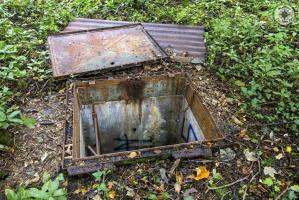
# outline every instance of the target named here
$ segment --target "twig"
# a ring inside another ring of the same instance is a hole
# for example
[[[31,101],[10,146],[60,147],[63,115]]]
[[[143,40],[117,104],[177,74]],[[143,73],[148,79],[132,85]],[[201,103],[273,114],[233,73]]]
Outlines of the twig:
[[[215,190],[224,188],[229,187],[237,183],[241,182],[245,180],[249,177],[249,175],[247,176],[242,178],[228,184],[216,187],[208,187],[208,190],[207,188],[206,193],[210,190]]]
[[[289,188],[290,184],[281,192],[283,193],[281,193],[274,199],[277,200],[281,199],[282,196],[288,191],[290,187]]]
[[[242,199],[245,200],[246,198],[248,187],[248,185],[252,184],[251,183],[261,171],[260,164],[260,160],[258,159],[257,163],[258,161],[258,171],[255,175],[254,173],[254,177],[253,175],[252,177],[246,186],[246,187],[244,191],[244,193]]]

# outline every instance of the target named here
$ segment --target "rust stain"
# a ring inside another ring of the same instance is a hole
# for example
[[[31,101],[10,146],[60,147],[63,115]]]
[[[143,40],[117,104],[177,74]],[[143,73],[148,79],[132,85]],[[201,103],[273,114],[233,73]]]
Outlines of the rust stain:
[[[126,80],[119,83],[120,87],[124,89],[126,94],[125,99],[128,100],[139,100],[143,99],[144,93],[145,82],[142,80]]]

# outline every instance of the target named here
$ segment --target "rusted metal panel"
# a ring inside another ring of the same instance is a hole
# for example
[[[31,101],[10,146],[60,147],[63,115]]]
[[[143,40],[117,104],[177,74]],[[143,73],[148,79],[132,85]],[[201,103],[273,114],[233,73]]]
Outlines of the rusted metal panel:
[[[67,169],[68,173],[68,175],[73,176],[77,175],[90,173],[94,172],[98,170],[103,170],[108,169],[112,170],[116,167],[111,163],[91,163],[93,164],[89,164],[82,166],[74,166],[70,167]]]
[[[172,157],[176,159],[186,158],[203,157],[207,158],[212,156],[212,152],[210,148],[195,148],[193,149],[184,149],[179,151],[175,151],[172,153]]]
[[[148,32],[157,42],[173,59],[177,61],[197,63],[202,63],[206,58],[206,49],[204,41],[204,28],[201,26],[188,26],[169,24],[147,23],[141,23]],[[87,30],[96,28],[100,28],[113,27],[132,23],[133,22],[121,21],[115,21],[94,19],[78,18],[72,22],[65,28],[64,32],[76,31],[81,30]]]
[[[71,75],[89,73],[112,69],[118,69],[121,67],[135,66],[147,62],[159,61],[167,57],[167,55],[145,30],[140,24],[135,24],[101,29],[86,30],[68,33],[62,33],[48,37],[48,41],[51,57],[54,78],[62,78]]]

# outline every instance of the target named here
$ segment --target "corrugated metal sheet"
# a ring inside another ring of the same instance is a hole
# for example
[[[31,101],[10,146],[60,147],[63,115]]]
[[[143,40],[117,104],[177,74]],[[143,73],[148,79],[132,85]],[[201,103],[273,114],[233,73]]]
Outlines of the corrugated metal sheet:
[[[50,51],[54,78],[59,78],[68,76],[72,74],[78,74],[95,72],[110,69],[118,69],[121,67],[135,66],[147,62],[152,62],[160,60],[167,57],[167,55],[163,50],[144,29],[141,24],[128,25],[121,26],[80,31],[63,33],[51,36],[48,38],[48,42]]]
[[[141,23],[148,32],[165,51],[177,61],[197,63],[203,62],[206,58],[206,50],[204,42],[204,28],[201,26],[186,26],[170,24],[145,23]],[[101,20],[95,19],[77,18],[72,22],[65,28],[64,32],[93,29],[96,28],[101,28],[118,26],[133,23],[131,22],[123,21],[119,21]]]

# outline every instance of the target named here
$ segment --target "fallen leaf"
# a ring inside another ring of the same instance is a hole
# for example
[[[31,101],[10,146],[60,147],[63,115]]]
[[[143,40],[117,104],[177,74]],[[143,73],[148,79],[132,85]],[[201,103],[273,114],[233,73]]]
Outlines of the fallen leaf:
[[[46,151],[43,156],[41,158],[41,162],[42,162],[47,158],[48,154]]]
[[[102,200],[102,198],[98,195],[97,195],[93,197],[93,200]]]
[[[134,197],[135,196],[135,192],[134,191],[132,188],[126,187],[127,192],[126,195],[130,197]]]
[[[176,176],[176,182],[180,184],[183,182],[183,176],[181,172],[179,173],[177,173]]]
[[[286,148],[286,152],[291,153],[292,151],[292,150],[291,146],[287,146]]]
[[[108,194],[109,198],[114,199],[116,195],[116,192],[113,190],[109,191]]]
[[[234,159],[236,155],[236,153],[230,148],[226,148],[224,149],[220,149],[220,156],[223,161],[230,161]]]
[[[111,190],[113,186],[113,182],[108,182],[108,184],[107,185],[109,190]]]
[[[26,180],[25,182],[25,186],[27,186],[33,183],[35,183],[39,181],[40,177],[37,172],[34,174],[34,178]]]
[[[247,129],[241,129],[240,133],[240,137],[245,137],[246,135]]]
[[[168,183],[169,181],[169,180],[166,174],[166,170],[164,168],[160,168],[159,172],[160,170],[160,176],[163,183]]]
[[[273,150],[275,152],[279,152],[279,149],[276,147],[274,147]]]
[[[197,71],[201,71],[202,70],[202,66],[198,65],[195,67]]]
[[[57,93],[61,94],[65,93],[65,88],[64,88],[58,91],[60,92]]]
[[[278,173],[277,172],[274,168],[270,167],[264,167],[264,170],[263,171],[265,175],[268,175],[272,177],[273,178],[276,176],[274,175]]]
[[[196,176],[192,179],[196,180],[200,180],[206,178],[210,177],[209,176],[209,172],[206,168],[205,166],[203,166],[195,168],[196,174]]]
[[[162,184],[158,187],[157,185],[155,189],[158,193],[162,193],[166,191],[165,190],[164,184]]]
[[[181,184],[176,182],[174,186],[175,192],[178,194],[180,194],[181,188]]]
[[[99,185],[97,184],[93,184],[92,187],[94,189],[98,188]]]
[[[160,154],[162,151],[158,149],[157,149],[155,150],[154,151],[155,154]]]
[[[279,160],[284,157],[282,153],[280,153],[274,157],[277,158],[275,159]]]
[[[81,194],[83,197],[88,191],[88,189],[84,187],[82,187],[77,189],[72,193],[77,194]]]
[[[240,126],[243,125],[243,122],[242,122],[234,116],[233,115],[232,119],[234,123]]]
[[[249,149],[245,149],[244,152],[244,154],[246,158],[248,161],[252,161],[253,162],[258,160],[257,156],[255,152],[251,152]]]
[[[180,162],[180,159],[176,159],[171,168],[169,173],[172,174],[173,174],[176,169],[178,166]]]
[[[131,159],[136,157],[138,155],[137,152],[134,151],[132,152],[128,155],[128,158],[132,158]]]

